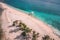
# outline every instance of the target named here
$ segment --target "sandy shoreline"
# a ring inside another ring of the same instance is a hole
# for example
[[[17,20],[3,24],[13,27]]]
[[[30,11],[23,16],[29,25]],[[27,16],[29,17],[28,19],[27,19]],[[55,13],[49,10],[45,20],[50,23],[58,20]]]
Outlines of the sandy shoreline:
[[[59,30],[55,28],[51,25],[48,25],[53,31],[55,34],[60,36],[60,33],[59,35],[60,31]],[[29,15],[28,13],[30,13],[23,10],[21,10],[17,8],[15,8],[7,4],[5,4],[12,8],[18,11],[24,12],[25,14]],[[32,17],[39,21],[42,21],[43,23],[47,25],[47,23],[44,23],[42,20],[40,20],[32,15],[30,15]]]
[[[41,21],[35,18],[34,18],[24,13],[24,12],[21,11],[18,11],[12,8],[8,7],[6,4],[4,4],[2,2],[3,8],[7,8],[5,9],[5,12],[3,13],[3,15],[7,15],[5,17],[3,16],[3,18],[7,17],[7,20],[10,22],[9,24],[11,24],[13,20],[13,21],[17,19],[17,20],[22,20],[28,26],[34,30],[38,32],[43,36],[43,35],[48,34],[49,36],[57,40],[59,40],[60,38],[58,38],[58,36],[57,36],[53,33],[53,30],[46,24]],[[8,30],[8,27],[7,30]],[[4,13],[6,13],[4,14]],[[6,20],[6,19],[5,19]],[[37,29],[37,30],[36,30]]]

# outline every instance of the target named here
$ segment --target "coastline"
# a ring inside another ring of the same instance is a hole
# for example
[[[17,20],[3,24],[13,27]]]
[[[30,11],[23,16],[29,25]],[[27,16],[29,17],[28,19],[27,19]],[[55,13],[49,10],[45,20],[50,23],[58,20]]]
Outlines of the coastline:
[[[51,25],[50,25],[45,22],[45,23],[41,20],[40,20],[32,15],[27,14],[30,13],[23,10],[16,8],[7,4],[5,4],[12,8],[18,11],[24,12],[23,13],[28,15],[38,20],[38,21],[42,21],[43,23],[47,25],[52,29],[54,33],[60,36],[59,32],[60,34],[60,31],[59,30],[55,28]]]
[[[43,22],[40,21],[42,20],[39,20],[36,18],[32,16],[32,17],[26,14],[25,12],[17,10],[15,8],[11,8],[11,10],[10,11],[14,9],[14,10],[12,13],[15,11],[18,11],[14,14],[19,13],[21,13],[18,15],[22,14],[21,15],[25,15],[27,18],[27,15],[30,19],[30,20],[34,21],[32,20],[36,20],[33,22],[37,22],[35,23],[40,26],[41,24],[42,26],[42,27],[45,31],[45,28],[49,35],[49,33],[51,32],[50,36],[51,34],[53,35],[55,34],[52,34],[53,31],[50,27],[47,27],[50,25],[48,25]],[[47,30],[48,28],[49,30]],[[49,32],[47,31],[51,31]],[[9,7],[9,9],[10,9],[10,8]],[[25,14],[23,14],[23,13],[24,13]],[[43,24],[44,24],[44,25],[43,26]]]

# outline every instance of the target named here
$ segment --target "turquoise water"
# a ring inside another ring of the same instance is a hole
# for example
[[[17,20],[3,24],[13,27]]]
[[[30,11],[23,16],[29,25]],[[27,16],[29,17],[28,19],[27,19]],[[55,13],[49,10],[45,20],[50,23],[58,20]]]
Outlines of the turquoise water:
[[[48,24],[53,26],[55,28],[59,30],[60,30],[60,16],[47,14],[43,12],[40,12],[34,11],[34,14],[33,15],[40,20],[41,20]]]
[[[32,5],[35,3],[32,4],[28,2],[28,4],[26,1],[22,0],[17,0],[19,1],[15,0],[10,1],[12,0],[7,0],[4,2],[14,7],[25,11],[30,13],[30,15],[32,11],[34,13],[33,16],[34,16],[40,20],[41,20],[46,23],[53,26],[55,28],[59,30],[60,32],[60,16],[59,12],[58,14],[59,10],[57,11],[52,9],[50,10],[49,8],[49,11],[46,7],[45,9],[44,6],[38,6]],[[36,9],[36,7],[37,7],[37,8]],[[46,11],[46,12],[45,13],[45,11]],[[55,13],[55,11],[56,11],[56,12]]]

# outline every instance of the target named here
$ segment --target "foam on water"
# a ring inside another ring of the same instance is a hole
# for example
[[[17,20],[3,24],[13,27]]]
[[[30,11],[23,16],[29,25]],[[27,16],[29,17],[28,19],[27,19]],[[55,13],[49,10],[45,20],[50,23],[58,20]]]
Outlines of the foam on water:
[[[53,29],[53,33],[58,36],[60,37],[60,31],[56,28],[55,28],[51,25],[47,25]]]

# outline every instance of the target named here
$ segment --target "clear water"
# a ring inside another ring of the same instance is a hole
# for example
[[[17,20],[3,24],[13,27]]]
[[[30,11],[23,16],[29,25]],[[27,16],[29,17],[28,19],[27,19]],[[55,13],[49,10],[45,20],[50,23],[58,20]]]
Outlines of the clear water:
[[[54,28],[58,29],[60,31],[60,10],[59,7],[60,7],[60,4],[57,2],[57,4],[55,4],[53,3],[53,7],[52,4],[50,3],[50,5],[47,5],[47,3],[44,2],[44,6],[43,3],[40,3],[40,4],[38,3],[39,1],[26,0],[24,1],[24,0],[5,0],[5,3],[10,5],[16,8],[26,11],[26,12],[29,12],[31,14],[32,11],[34,13],[33,16],[34,16],[40,20],[42,20],[43,22],[47,23],[47,24],[52,25]],[[57,5],[58,3],[59,5]],[[41,5],[39,6],[39,5]],[[31,2],[30,2],[31,1]],[[42,2],[42,1],[41,1]],[[35,2],[36,2],[36,3]],[[38,4],[39,4],[39,5]],[[57,7],[58,7],[58,8]]]

